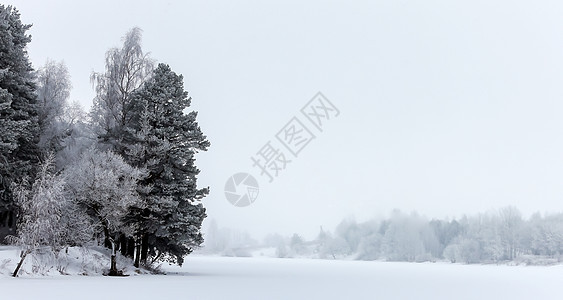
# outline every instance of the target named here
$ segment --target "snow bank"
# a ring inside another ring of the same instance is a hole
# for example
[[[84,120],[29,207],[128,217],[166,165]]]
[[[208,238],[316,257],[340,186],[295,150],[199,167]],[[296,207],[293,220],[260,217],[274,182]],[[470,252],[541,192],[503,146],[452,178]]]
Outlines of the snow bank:
[[[56,259],[52,254],[36,254],[27,256],[19,273],[19,277],[35,277],[67,275],[80,275],[93,276],[105,274],[109,268],[110,256],[110,250],[102,247],[92,247],[87,249],[79,247],[70,247],[65,251],[60,253]],[[0,277],[11,276],[17,264],[20,260],[19,254],[20,248],[9,246],[0,246]],[[122,270],[128,275],[143,273],[149,273],[146,271],[133,268],[131,259],[117,255],[117,267]]]

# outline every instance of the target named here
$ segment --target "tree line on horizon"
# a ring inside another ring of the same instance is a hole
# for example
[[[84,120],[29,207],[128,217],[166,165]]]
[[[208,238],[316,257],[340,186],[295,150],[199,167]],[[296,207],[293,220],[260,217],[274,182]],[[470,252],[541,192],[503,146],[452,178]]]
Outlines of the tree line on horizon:
[[[559,263],[563,258],[563,213],[545,214],[536,213],[525,219],[517,208],[510,206],[494,211],[449,220],[437,219],[429,219],[414,212],[409,214],[396,210],[386,218],[361,222],[348,218],[340,222],[332,232],[322,228],[316,238],[307,240],[297,233],[290,236],[275,234],[269,235],[260,243],[248,234],[218,227],[217,223],[212,221],[206,231],[203,251],[229,256],[251,256],[253,251],[263,251],[264,247],[275,249],[275,256],[282,258],[292,258],[305,257],[309,258],[402,261],[410,262],[447,261],[454,263],[503,263],[510,262],[530,264],[546,264]]]
[[[72,84],[65,63],[50,61],[35,71],[25,50],[32,37],[27,33],[31,25],[22,24],[19,12],[11,6],[0,5],[0,241],[14,244],[22,247],[21,260],[14,273],[15,277],[27,255],[47,251],[55,254],[70,246],[104,245],[111,250],[110,275],[119,275],[115,258],[118,252],[133,259],[136,268],[158,260],[181,264],[184,258],[203,242],[200,226],[207,215],[201,201],[209,192],[208,188],[197,188],[197,176],[200,172],[195,165],[195,154],[207,150],[210,144],[198,125],[196,111],[186,112],[192,101],[184,89],[183,76],[175,73],[168,65],[156,62],[141,50],[141,29],[133,27],[122,39],[122,46],[107,50],[104,71],[92,73],[91,80],[96,93],[91,110],[86,113],[77,103],[68,101]]]

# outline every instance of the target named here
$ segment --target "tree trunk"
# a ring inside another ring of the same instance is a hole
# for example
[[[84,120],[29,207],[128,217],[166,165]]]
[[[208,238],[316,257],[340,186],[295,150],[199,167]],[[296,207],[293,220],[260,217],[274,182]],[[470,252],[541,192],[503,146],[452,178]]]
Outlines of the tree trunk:
[[[120,251],[123,256],[127,256],[127,248],[128,250],[127,240],[128,240],[126,236],[123,233],[120,238]]]
[[[142,238],[141,250],[141,254],[140,258],[141,262],[146,263],[148,256],[149,245],[148,244],[148,235],[144,234]]]
[[[140,266],[141,245],[141,243],[142,237],[137,237],[135,240],[135,253],[134,258],[135,256],[134,266],[137,268],[141,267]]]
[[[118,274],[117,268],[116,265],[116,256],[117,255],[113,254],[111,256],[111,262],[109,275],[112,276],[117,276]]]
[[[17,275],[26,257],[30,252],[29,250],[26,250],[21,252],[21,259],[12,275],[13,277],[17,277]]]
[[[136,239],[132,237],[129,237],[127,240],[127,255],[125,256],[132,258],[132,260],[135,256],[135,247]]]
[[[108,227],[106,222],[102,220],[102,222],[104,233],[104,246],[108,248],[110,248],[114,247],[113,241],[110,236]]]
[[[116,255],[117,251],[116,247],[116,243],[111,237],[110,240],[112,247],[111,257],[110,264],[110,270],[108,275],[111,276],[116,276],[120,275],[117,269],[116,264]]]

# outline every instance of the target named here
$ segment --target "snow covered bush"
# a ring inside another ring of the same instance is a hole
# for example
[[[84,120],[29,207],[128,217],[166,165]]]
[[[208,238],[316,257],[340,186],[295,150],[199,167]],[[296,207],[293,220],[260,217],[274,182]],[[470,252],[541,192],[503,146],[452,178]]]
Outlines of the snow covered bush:
[[[65,173],[68,183],[68,195],[89,217],[91,223],[96,225],[103,236],[105,243],[112,248],[112,252],[110,268],[110,275],[117,275],[116,260],[116,253],[119,239],[122,234],[132,234],[136,229],[126,223],[125,219],[130,207],[134,205],[141,206],[137,192],[137,181],[144,177],[144,172],[129,165],[119,156],[109,151],[102,152],[92,148],[84,152],[81,159],[74,165],[67,169]]]
[[[60,250],[68,244],[70,234],[68,224],[68,213],[72,206],[65,197],[65,181],[63,177],[54,173],[54,156],[50,155],[39,167],[39,171],[35,182],[30,186],[24,182],[14,188],[16,202],[20,209],[20,217],[18,231],[18,235],[9,237],[11,242],[21,247],[21,260],[13,274],[15,278],[28,254],[34,254],[33,270],[38,273],[41,269],[39,256],[44,257],[56,256]]]

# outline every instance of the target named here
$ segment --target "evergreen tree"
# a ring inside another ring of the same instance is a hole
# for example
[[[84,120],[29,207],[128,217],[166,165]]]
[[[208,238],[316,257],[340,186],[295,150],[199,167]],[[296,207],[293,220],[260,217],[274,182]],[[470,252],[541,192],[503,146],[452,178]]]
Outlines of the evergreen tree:
[[[194,155],[199,151],[206,151],[210,144],[196,122],[197,112],[184,112],[190,105],[191,100],[183,87],[183,77],[173,72],[168,65],[159,64],[152,77],[132,98],[130,110],[134,115],[130,126],[127,131],[127,140],[128,144],[127,159],[133,166],[148,169],[149,175],[139,183],[146,188],[142,196],[144,202],[143,209],[132,210],[129,221],[139,223],[141,230],[137,235],[137,239],[142,240],[141,260],[146,260],[149,255],[155,258],[165,258],[181,265],[184,257],[204,241],[200,231],[203,220],[206,216],[205,210],[200,200],[208,194],[208,188],[198,189],[196,180],[199,171],[195,165]]]
[[[10,186],[18,178],[29,176],[33,177],[33,167],[38,161],[38,133],[36,99],[33,75],[33,69],[29,61],[26,47],[32,37],[25,32],[32,26],[22,24],[19,12],[11,6],[0,5],[0,127],[2,131],[0,138],[0,227],[7,224],[6,220],[13,220],[15,206]]]

